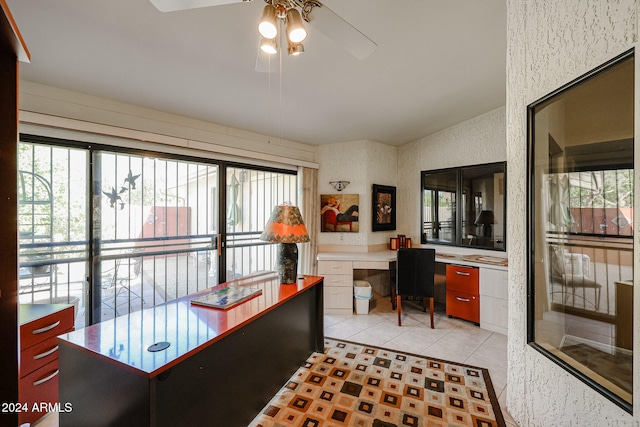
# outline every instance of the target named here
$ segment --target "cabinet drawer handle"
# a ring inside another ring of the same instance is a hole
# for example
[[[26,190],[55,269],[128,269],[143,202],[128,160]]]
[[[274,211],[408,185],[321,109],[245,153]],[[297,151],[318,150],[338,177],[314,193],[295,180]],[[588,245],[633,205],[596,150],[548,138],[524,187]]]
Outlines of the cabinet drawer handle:
[[[56,370],[56,371],[46,377],[34,382],[33,385],[33,386],[37,386],[42,384],[52,379],[58,375],[59,371],[60,370]]]
[[[466,272],[455,271],[455,272],[457,275],[466,276],[470,276],[470,273]]]
[[[61,322],[59,319],[58,321],[48,326],[32,331],[32,334],[36,335],[39,334],[46,332],[53,329],[58,326]]]
[[[458,296],[457,295],[456,300],[464,302],[470,302],[470,299],[466,298],[463,298]]]
[[[55,346],[49,350],[34,356],[33,355],[33,360],[37,360],[48,356],[51,354],[52,354],[58,350],[59,346],[57,345]]]

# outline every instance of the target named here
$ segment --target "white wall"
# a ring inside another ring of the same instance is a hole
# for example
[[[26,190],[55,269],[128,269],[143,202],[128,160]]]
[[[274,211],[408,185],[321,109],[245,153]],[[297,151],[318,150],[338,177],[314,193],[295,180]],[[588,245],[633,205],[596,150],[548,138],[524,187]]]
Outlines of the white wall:
[[[355,246],[361,246],[361,250],[366,251],[368,247],[388,243],[390,236],[395,236],[399,232],[372,232],[372,184],[397,186],[397,148],[370,141],[357,141],[351,142],[323,145],[318,147],[318,160],[319,166],[318,188],[319,194],[333,194],[338,193],[328,182],[340,180],[351,182],[342,193],[359,195],[359,233],[339,232],[320,232],[319,244],[323,246],[348,246],[350,251]]]
[[[489,112],[403,146],[399,148],[398,159],[398,232],[412,238],[412,242],[420,243],[421,205],[421,171],[503,161],[507,158],[505,129],[505,106]]]
[[[506,119],[508,160],[507,225],[509,256],[509,321],[508,354],[509,363],[507,405],[510,413],[521,426],[609,426],[638,425],[639,416],[632,417],[542,355],[528,346],[526,341],[526,209],[527,105],[636,45],[638,30],[638,0],[593,1],[575,0],[507,0],[508,16],[507,87]],[[638,408],[640,394],[638,360],[634,357],[634,406]],[[639,122],[638,93],[636,88],[635,104],[636,142]],[[635,246],[637,250],[640,233],[635,227]],[[635,280],[638,284],[639,264],[635,261]],[[638,311],[636,307],[634,327],[638,331]],[[640,287],[636,287],[635,301],[640,295]],[[636,188],[640,188],[638,177],[636,173]],[[640,68],[636,59],[636,77]],[[640,349],[636,338],[635,353]],[[640,207],[636,197],[636,210]]]
[[[161,151],[183,149],[193,155],[195,150],[204,156],[208,154],[220,160],[231,158],[240,161],[244,159],[261,161],[270,166],[287,165],[317,167],[315,146],[251,132],[115,101],[61,89],[28,81],[20,81],[20,131],[48,136],[108,144],[114,142],[130,146],[140,143],[149,142],[162,145]]]

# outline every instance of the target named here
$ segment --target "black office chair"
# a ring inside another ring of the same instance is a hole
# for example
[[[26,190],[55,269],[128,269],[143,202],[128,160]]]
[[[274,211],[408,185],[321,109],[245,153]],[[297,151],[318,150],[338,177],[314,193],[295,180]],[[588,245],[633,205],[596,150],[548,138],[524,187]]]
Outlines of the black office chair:
[[[421,298],[422,302],[423,310],[426,311],[426,303],[428,298],[429,302],[431,327],[434,328],[434,286],[435,264],[435,250],[423,248],[400,248],[397,253],[396,290],[398,317],[398,325],[401,326],[401,317],[402,313],[401,302],[403,296],[408,297]]]

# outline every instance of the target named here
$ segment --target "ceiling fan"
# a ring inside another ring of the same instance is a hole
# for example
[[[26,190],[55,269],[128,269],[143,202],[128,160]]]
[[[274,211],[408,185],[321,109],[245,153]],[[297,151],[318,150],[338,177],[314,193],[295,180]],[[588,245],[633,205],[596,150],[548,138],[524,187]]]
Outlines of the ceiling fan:
[[[296,21],[301,16],[307,22],[338,44],[358,59],[364,59],[375,51],[378,45],[318,0],[264,0],[267,4],[263,17],[267,14],[272,14],[271,8],[275,8],[277,20],[285,23]],[[149,0],[157,9],[163,12],[168,12],[205,7],[248,2],[253,0]],[[292,46],[289,42],[289,54],[295,54],[301,52],[301,41]],[[291,30],[287,27],[287,34]]]

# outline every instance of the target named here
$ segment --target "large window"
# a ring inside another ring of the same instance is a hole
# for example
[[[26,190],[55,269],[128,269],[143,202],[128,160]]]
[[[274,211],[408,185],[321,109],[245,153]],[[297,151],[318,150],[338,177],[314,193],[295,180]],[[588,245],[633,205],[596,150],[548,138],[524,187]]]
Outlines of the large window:
[[[498,250],[505,250],[505,162],[487,164],[440,170],[422,172],[422,243],[451,245]]]
[[[19,301],[28,304],[67,303],[75,305],[76,328],[162,303],[256,271],[274,269],[276,246],[258,239],[274,206],[287,201],[297,205],[297,177],[295,172],[261,168],[130,150],[120,150],[68,141],[22,136],[18,151],[20,257],[19,276]]]
[[[634,111],[634,64],[632,55],[628,54],[605,65],[530,106],[529,201],[529,305],[528,338],[531,345],[624,408],[631,412],[633,384],[633,297]]]

